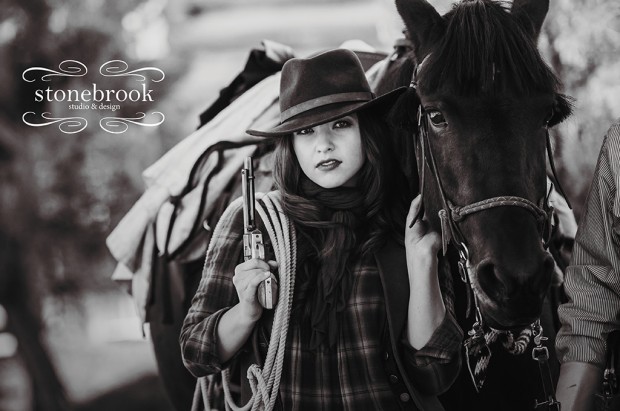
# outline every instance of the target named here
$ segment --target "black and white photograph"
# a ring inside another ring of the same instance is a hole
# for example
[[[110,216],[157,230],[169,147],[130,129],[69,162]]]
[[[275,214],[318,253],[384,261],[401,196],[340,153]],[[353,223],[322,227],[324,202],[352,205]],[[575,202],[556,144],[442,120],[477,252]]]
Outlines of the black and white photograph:
[[[410,411],[620,411],[620,2],[607,0],[3,0],[0,15],[0,411]]]

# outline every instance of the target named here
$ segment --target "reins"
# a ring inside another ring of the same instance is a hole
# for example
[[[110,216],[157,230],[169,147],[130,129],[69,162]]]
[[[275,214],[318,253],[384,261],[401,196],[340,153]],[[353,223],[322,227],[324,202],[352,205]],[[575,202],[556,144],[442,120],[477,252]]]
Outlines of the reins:
[[[498,207],[520,207],[529,212],[536,220],[540,230],[542,244],[547,250],[552,231],[552,223],[553,207],[548,203],[553,184],[546,195],[537,204],[526,198],[515,196],[498,196],[460,206],[453,203],[447,198],[428,135],[429,118],[420,101],[417,112],[417,121],[418,127],[415,146],[418,170],[420,193],[424,198],[425,176],[425,167],[429,167],[439,191],[442,207],[438,214],[440,219],[443,254],[446,255],[448,244],[452,242],[459,254],[458,267],[462,281],[468,285],[468,313],[471,309],[473,301],[475,320],[464,343],[467,357],[466,361],[472,381],[477,392],[481,389],[484,382],[484,373],[491,355],[488,338],[489,334],[484,331],[485,325],[479,308],[478,299],[472,285],[471,276],[472,269],[465,237],[457,224],[470,215]],[[541,344],[546,338],[542,336],[542,328],[538,319],[531,327],[535,346],[532,351],[532,358],[538,362],[545,398],[540,404],[536,399],[535,408],[546,406],[551,410],[559,410],[559,404],[556,400],[548,361],[548,349]],[[546,131],[546,151],[554,181],[560,194],[566,199],[568,205],[572,208],[559,182],[552,155],[548,125]],[[414,69],[410,86],[417,92],[417,73],[426,60],[427,56]],[[424,212],[422,206],[412,225]],[[497,334],[496,329],[490,332]]]

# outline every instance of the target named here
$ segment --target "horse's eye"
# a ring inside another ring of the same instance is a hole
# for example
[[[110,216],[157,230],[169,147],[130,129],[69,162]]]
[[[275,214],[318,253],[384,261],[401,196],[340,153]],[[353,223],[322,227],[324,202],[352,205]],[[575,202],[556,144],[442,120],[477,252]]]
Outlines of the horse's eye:
[[[555,114],[555,111],[552,109],[550,109],[546,116],[544,120],[544,126],[547,127],[553,118]]]
[[[443,127],[445,127],[447,124],[446,120],[444,116],[440,111],[436,110],[430,110],[428,113],[429,118],[431,122],[434,126]]]

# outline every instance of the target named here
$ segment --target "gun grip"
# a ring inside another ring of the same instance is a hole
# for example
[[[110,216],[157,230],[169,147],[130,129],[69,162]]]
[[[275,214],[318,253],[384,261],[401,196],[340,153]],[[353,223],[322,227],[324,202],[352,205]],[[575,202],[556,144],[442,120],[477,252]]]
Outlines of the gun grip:
[[[266,309],[273,309],[277,303],[278,297],[278,288],[277,281],[271,278],[268,278],[260,283],[258,287],[257,296],[258,300],[262,307]]]

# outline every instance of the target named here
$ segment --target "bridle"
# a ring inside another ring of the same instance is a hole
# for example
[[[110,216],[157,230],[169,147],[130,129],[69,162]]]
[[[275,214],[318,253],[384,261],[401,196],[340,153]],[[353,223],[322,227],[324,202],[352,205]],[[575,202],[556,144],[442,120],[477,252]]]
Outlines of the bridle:
[[[546,194],[537,203],[522,197],[509,195],[493,197],[460,206],[449,200],[446,194],[430,142],[428,134],[428,114],[420,102],[417,113],[417,132],[415,148],[419,180],[419,191],[424,197],[425,177],[425,170],[428,165],[436,182],[442,203],[442,208],[438,213],[441,224],[442,244],[443,254],[446,254],[448,244],[452,241],[459,254],[459,268],[461,277],[465,282],[467,275],[466,270],[469,265],[469,253],[464,236],[458,224],[470,215],[498,207],[520,207],[526,210],[535,218],[541,234],[541,240],[545,249],[548,248],[552,232],[553,207],[549,203],[549,198],[553,187],[553,183]],[[553,178],[559,192],[564,198],[571,209],[572,207],[558,179],[551,150],[549,130],[547,124],[546,129],[546,150]],[[429,56],[414,68],[410,86],[417,94],[417,79],[419,70]],[[415,217],[411,224],[412,226],[419,216]],[[420,215],[424,212],[421,207]]]
[[[418,170],[420,194],[424,197],[425,171],[427,166],[434,177],[440,196],[442,208],[438,213],[440,219],[443,255],[446,256],[448,244],[452,242],[458,252],[458,266],[460,277],[467,285],[474,304],[475,321],[464,344],[469,358],[469,348],[476,346],[478,351],[482,350],[490,358],[490,350],[485,339],[484,325],[477,298],[472,286],[470,257],[466,239],[458,225],[468,216],[497,207],[520,207],[529,212],[535,219],[538,226],[544,248],[548,248],[553,229],[552,225],[554,208],[548,202],[553,187],[553,183],[546,194],[536,203],[526,198],[515,196],[501,196],[489,198],[464,205],[458,205],[448,199],[440,175],[430,142],[428,130],[430,120],[428,114],[420,101],[417,112],[417,133],[414,144]],[[559,405],[555,399],[553,386],[547,361],[548,357],[547,347],[542,346],[542,341],[546,339],[542,335],[542,328],[538,319],[531,327],[534,337],[535,346],[532,353],[533,358],[538,361],[546,399],[541,403],[536,402],[536,407],[543,405],[551,407]],[[546,125],[546,150],[553,177],[559,192],[571,207],[568,199],[558,180],[551,150],[549,130]],[[410,85],[417,93],[417,78],[419,69],[428,57],[415,67]],[[477,392],[481,387],[483,382],[475,377],[469,361],[467,363]],[[411,227],[424,212],[423,204],[418,214],[412,221]],[[471,300],[468,300],[468,312],[472,309]]]
[[[551,222],[553,211],[553,207],[549,205],[549,197],[551,190],[536,204],[528,199],[516,196],[499,196],[486,199],[461,206],[455,204],[447,198],[428,136],[428,115],[420,104],[418,110],[418,134],[419,138],[416,145],[416,154],[420,179],[420,193],[424,194],[424,171],[427,163],[435,179],[440,195],[443,207],[439,212],[442,229],[442,239],[443,251],[445,256],[447,244],[452,240],[459,251],[465,259],[469,257],[464,236],[459,228],[458,224],[467,216],[497,207],[511,206],[520,207],[529,212],[535,219],[539,227],[543,244],[547,248],[551,233]]]

